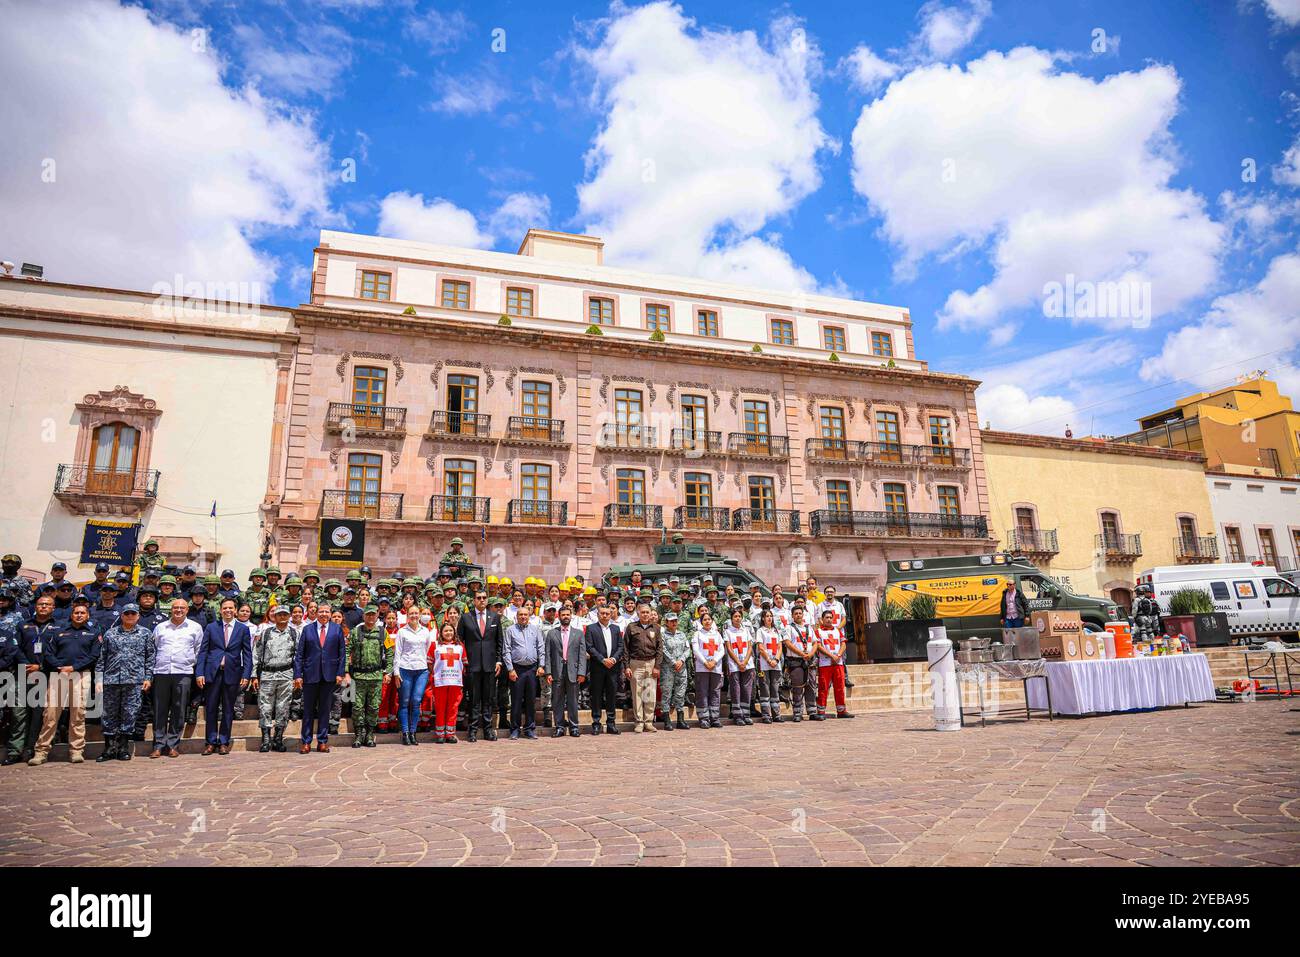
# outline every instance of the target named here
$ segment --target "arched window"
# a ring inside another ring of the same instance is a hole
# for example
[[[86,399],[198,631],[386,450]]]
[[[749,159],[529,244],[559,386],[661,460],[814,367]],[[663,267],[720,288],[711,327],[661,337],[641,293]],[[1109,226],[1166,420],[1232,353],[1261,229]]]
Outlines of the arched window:
[[[114,494],[127,494],[133,489],[133,479],[139,447],[140,431],[119,421],[98,426],[94,431],[90,468],[86,484],[91,491]]]

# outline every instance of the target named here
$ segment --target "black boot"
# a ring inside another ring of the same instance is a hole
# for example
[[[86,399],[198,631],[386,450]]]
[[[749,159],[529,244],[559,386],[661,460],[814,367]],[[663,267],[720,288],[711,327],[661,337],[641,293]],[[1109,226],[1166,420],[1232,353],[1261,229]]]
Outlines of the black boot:
[[[102,752],[96,759],[96,763],[102,763],[116,758],[118,746],[116,736],[104,739],[104,747]]]
[[[272,749],[278,753],[284,753],[286,749],[283,738],[284,733],[282,729],[276,729],[273,736]]]
[[[261,732],[261,744],[259,748],[259,753],[269,753],[271,749],[271,733],[269,729],[264,728]]]
[[[354,748],[358,748],[362,746],[364,742],[365,732],[364,728],[354,726],[353,739],[351,746]]]
[[[116,758],[121,761],[129,761],[133,757],[134,745],[131,736],[125,734],[119,736],[118,740],[119,744],[119,750]]]
[[[673,730],[673,727],[670,713],[666,711],[663,714],[663,723],[665,732]]]
[[[553,713],[552,709],[544,709],[543,726],[545,728],[551,728],[553,725],[553,719],[552,717]]]
[[[686,721],[684,710],[679,709],[677,712],[676,724],[676,728],[684,730],[690,728]]]

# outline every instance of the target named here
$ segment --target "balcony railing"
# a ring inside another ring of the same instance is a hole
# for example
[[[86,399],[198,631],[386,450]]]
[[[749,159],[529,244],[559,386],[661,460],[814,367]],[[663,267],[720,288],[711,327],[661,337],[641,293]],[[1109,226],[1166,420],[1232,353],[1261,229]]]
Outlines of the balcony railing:
[[[1121,562],[1130,562],[1143,554],[1140,539],[1140,534],[1109,534],[1103,533],[1095,535],[1095,547],[1104,553],[1106,559]]]
[[[959,448],[934,444],[928,445],[915,446],[914,456],[916,463],[922,467],[939,468],[966,468],[970,466],[971,460],[971,450],[967,448]]]
[[[662,506],[658,505],[619,503],[611,503],[604,506],[603,527],[622,528],[663,528]]]
[[[867,441],[861,443],[861,453],[864,460],[873,465],[897,465],[901,466],[914,464],[915,458],[915,446],[906,445],[894,442]]]
[[[350,428],[358,432],[367,433],[405,432],[407,409],[402,407],[333,402],[328,405],[324,428],[330,432],[341,432]]]
[[[487,414],[442,410],[435,410],[432,415],[429,433],[441,436],[462,436],[468,438],[488,438],[490,433],[491,416]]]
[[[788,436],[756,432],[735,432],[728,435],[728,454],[768,458],[789,458],[789,441]]]
[[[65,495],[100,495],[156,498],[160,474],[159,470],[136,470],[100,469],[87,465],[62,464],[57,467],[54,493]]]
[[[506,524],[555,525],[568,525],[568,503],[563,501],[516,499],[508,501]]]
[[[814,536],[841,535],[880,537],[967,538],[975,539],[988,538],[987,520],[982,516],[949,515],[938,513],[879,512],[865,511],[843,511],[823,509],[811,513],[811,532]]]
[[[844,438],[811,438],[806,440],[805,447],[805,457],[812,461],[829,461],[833,462],[848,461],[861,461],[863,457],[862,443],[858,441],[851,441]]]
[[[509,416],[507,430],[507,439],[515,441],[544,442],[556,443],[564,441],[564,420],[529,415]]]
[[[673,529],[702,529],[726,531],[731,529],[729,509],[719,508],[683,505],[678,507],[674,510]]]
[[[673,429],[671,433],[671,449],[700,453],[721,453],[723,448],[722,443],[721,432],[689,429]]]
[[[1054,555],[1059,553],[1057,529],[1034,529],[1016,528],[1007,531],[1007,550],[1026,555]]]
[[[655,427],[637,424],[622,424],[610,423],[602,426],[598,439],[598,446],[605,448],[657,448],[657,431]]]
[[[364,518],[380,520],[398,520],[402,519],[403,497],[402,493],[390,493],[343,489],[323,490],[320,516],[328,518]]]
[[[1280,572],[1288,572],[1296,569],[1296,560],[1290,556],[1282,555],[1277,556],[1275,568]]]
[[[485,524],[490,520],[490,497],[442,495],[432,495],[429,501],[426,521],[459,522]]]
[[[1219,557],[1218,541],[1215,536],[1178,536],[1173,541],[1174,551],[1178,561],[1187,563],[1208,562],[1217,562]]]
[[[733,530],[794,534],[801,533],[801,520],[799,511],[768,508],[737,508],[732,511],[731,520]]]

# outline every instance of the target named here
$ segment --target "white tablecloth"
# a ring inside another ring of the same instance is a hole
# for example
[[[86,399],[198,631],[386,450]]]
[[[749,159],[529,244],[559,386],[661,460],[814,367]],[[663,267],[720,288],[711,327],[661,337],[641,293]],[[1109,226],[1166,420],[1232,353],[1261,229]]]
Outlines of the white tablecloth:
[[[1050,686],[1053,713],[1062,714],[1089,714],[1181,705],[1191,701],[1215,701],[1215,690],[1207,658],[1203,653],[1179,655],[1046,663],[1047,681]],[[1030,708],[1043,709],[1047,706],[1045,689],[1041,681],[1030,681],[1025,685]]]

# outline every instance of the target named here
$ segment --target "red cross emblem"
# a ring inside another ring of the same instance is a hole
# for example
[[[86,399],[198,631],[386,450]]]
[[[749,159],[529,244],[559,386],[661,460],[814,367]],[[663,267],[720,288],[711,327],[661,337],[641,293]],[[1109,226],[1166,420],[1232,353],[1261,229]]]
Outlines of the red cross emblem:
[[[775,639],[770,639],[765,645],[769,657],[776,657],[780,650],[781,645],[779,641]]]
[[[711,658],[715,657],[718,650],[718,645],[711,637],[706,641],[701,642],[701,647],[707,654]]]
[[[833,654],[836,652],[838,646],[839,640],[837,635],[832,634],[828,637],[824,637],[822,640],[822,644],[827,650]]]
[[[449,668],[453,666],[459,661],[460,657],[459,649],[453,646],[450,646],[437,656],[443,661],[445,667]]]
[[[745,655],[749,643],[743,639],[733,642],[733,643],[737,656],[742,657]]]

